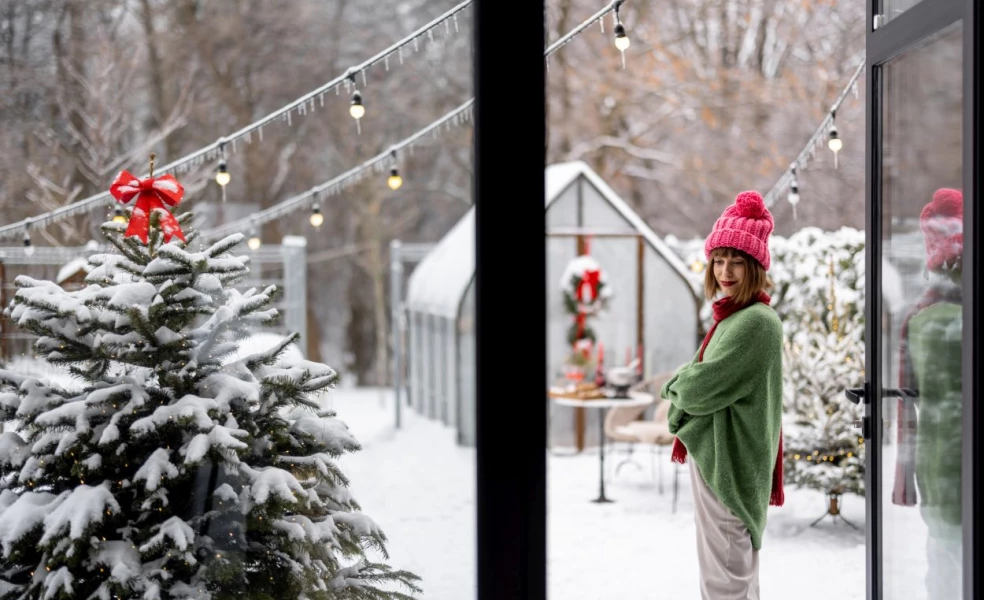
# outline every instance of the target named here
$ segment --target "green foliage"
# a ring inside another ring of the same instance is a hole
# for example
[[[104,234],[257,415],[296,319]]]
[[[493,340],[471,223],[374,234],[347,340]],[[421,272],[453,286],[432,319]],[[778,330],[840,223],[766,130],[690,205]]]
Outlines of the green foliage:
[[[69,292],[50,282],[18,277],[18,291],[6,314],[21,327],[38,336],[34,351],[51,363],[68,367],[81,390],[68,390],[35,378],[0,369],[0,417],[14,426],[0,437],[0,598],[179,598],[198,596],[278,600],[405,599],[420,591],[416,575],[370,561],[371,552],[386,558],[385,536],[353,499],[336,459],[361,447],[332,412],[323,410],[317,397],[337,384],[338,376],[330,367],[289,356],[296,333],[267,351],[243,357],[237,354],[241,341],[279,318],[272,305],[277,289],[238,291],[234,286],[248,274],[249,258],[230,254],[245,239],[239,233],[197,251],[189,214],[181,217],[189,243],[164,243],[154,214],[148,245],[122,235],[126,225],[107,223],[102,228],[117,253],[93,256],[86,288]]]
[[[864,233],[846,228],[836,232],[823,232],[814,228],[805,228],[788,239],[776,238],[772,242],[773,276],[776,285],[774,304],[783,321],[785,333],[784,364],[784,402],[786,413],[784,421],[784,476],[790,484],[826,492],[864,494],[864,443],[856,424],[863,414],[861,408],[845,399],[844,389],[857,386],[864,378]]]

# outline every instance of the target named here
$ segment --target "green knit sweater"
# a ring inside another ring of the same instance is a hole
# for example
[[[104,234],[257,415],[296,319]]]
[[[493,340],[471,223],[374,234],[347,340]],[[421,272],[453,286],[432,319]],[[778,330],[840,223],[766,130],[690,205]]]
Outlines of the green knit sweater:
[[[772,308],[762,303],[755,303],[721,320],[705,349],[702,363],[697,357],[677,371],[662,389],[662,396],[670,401],[669,428],[685,445],[690,460],[694,460],[707,485],[720,501],[748,527],[754,549],[761,548],[778,449],[782,410],[782,324]]]
[[[949,302],[940,302],[922,310],[909,320],[908,344],[919,390],[918,437],[916,457],[916,479],[920,495],[920,505],[931,529],[941,521],[953,525],[961,525],[962,411],[962,305]]]

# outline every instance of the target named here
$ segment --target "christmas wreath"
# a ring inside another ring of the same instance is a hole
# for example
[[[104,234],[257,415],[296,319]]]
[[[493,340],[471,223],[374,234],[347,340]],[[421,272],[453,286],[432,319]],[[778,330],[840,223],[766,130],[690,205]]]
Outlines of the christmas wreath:
[[[572,260],[567,266],[561,279],[561,286],[564,297],[565,310],[573,316],[573,321],[568,331],[567,342],[573,346],[583,345],[587,341],[593,344],[595,340],[595,333],[587,324],[588,317],[596,315],[606,308],[612,295],[612,289],[607,286],[606,275],[596,260],[589,255],[580,255]]]

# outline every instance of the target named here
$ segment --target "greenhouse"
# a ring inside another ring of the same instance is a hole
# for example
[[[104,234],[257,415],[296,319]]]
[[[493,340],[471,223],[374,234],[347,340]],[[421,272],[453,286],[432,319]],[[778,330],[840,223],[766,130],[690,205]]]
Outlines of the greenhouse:
[[[606,182],[583,161],[550,165],[546,170],[546,230],[548,314],[548,371],[545,375],[545,387],[561,377],[572,350],[567,338],[574,319],[564,306],[564,276],[575,257],[588,254],[602,267],[605,284],[611,295],[604,310],[589,320],[596,339],[592,356],[603,347],[605,368],[626,364],[638,357],[645,376],[673,369],[691,358],[698,342],[700,297],[682,261]],[[456,429],[459,444],[471,446],[475,444],[474,210],[468,211],[410,274],[405,305],[407,375],[410,403],[418,412]],[[582,447],[597,444],[597,413],[550,404],[550,447]],[[546,393],[508,391],[508,371],[523,367],[510,362],[508,348],[502,349],[503,403],[513,400],[547,402]],[[511,313],[522,307],[524,300],[518,296],[516,305],[503,308],[503,325],[508,326]],[[516,331],[518,345],[527,332]],[[508,408],[522,411],[524,405]]]

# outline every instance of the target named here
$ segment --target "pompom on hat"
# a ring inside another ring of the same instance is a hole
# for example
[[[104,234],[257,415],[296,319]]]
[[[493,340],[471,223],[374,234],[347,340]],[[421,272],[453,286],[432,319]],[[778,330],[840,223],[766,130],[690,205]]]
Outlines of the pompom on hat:
[[[744,252],[756,259],[767,271],[770,266],[768,239],[774,228],[774,221],[761,196],[756,190],[740,192],[731,206],[727,207],[715,223],[712,231],[705,242],[705,254],[709,261],[712,250],[724,247],[733,248]]]
[[[963,194],[959,189],[941,188],[934,193],[931,201],[922,210],[920,216],[920,228],[924,235],[927,256],[925,265],[929,271],[952,269],[963,256]]]

